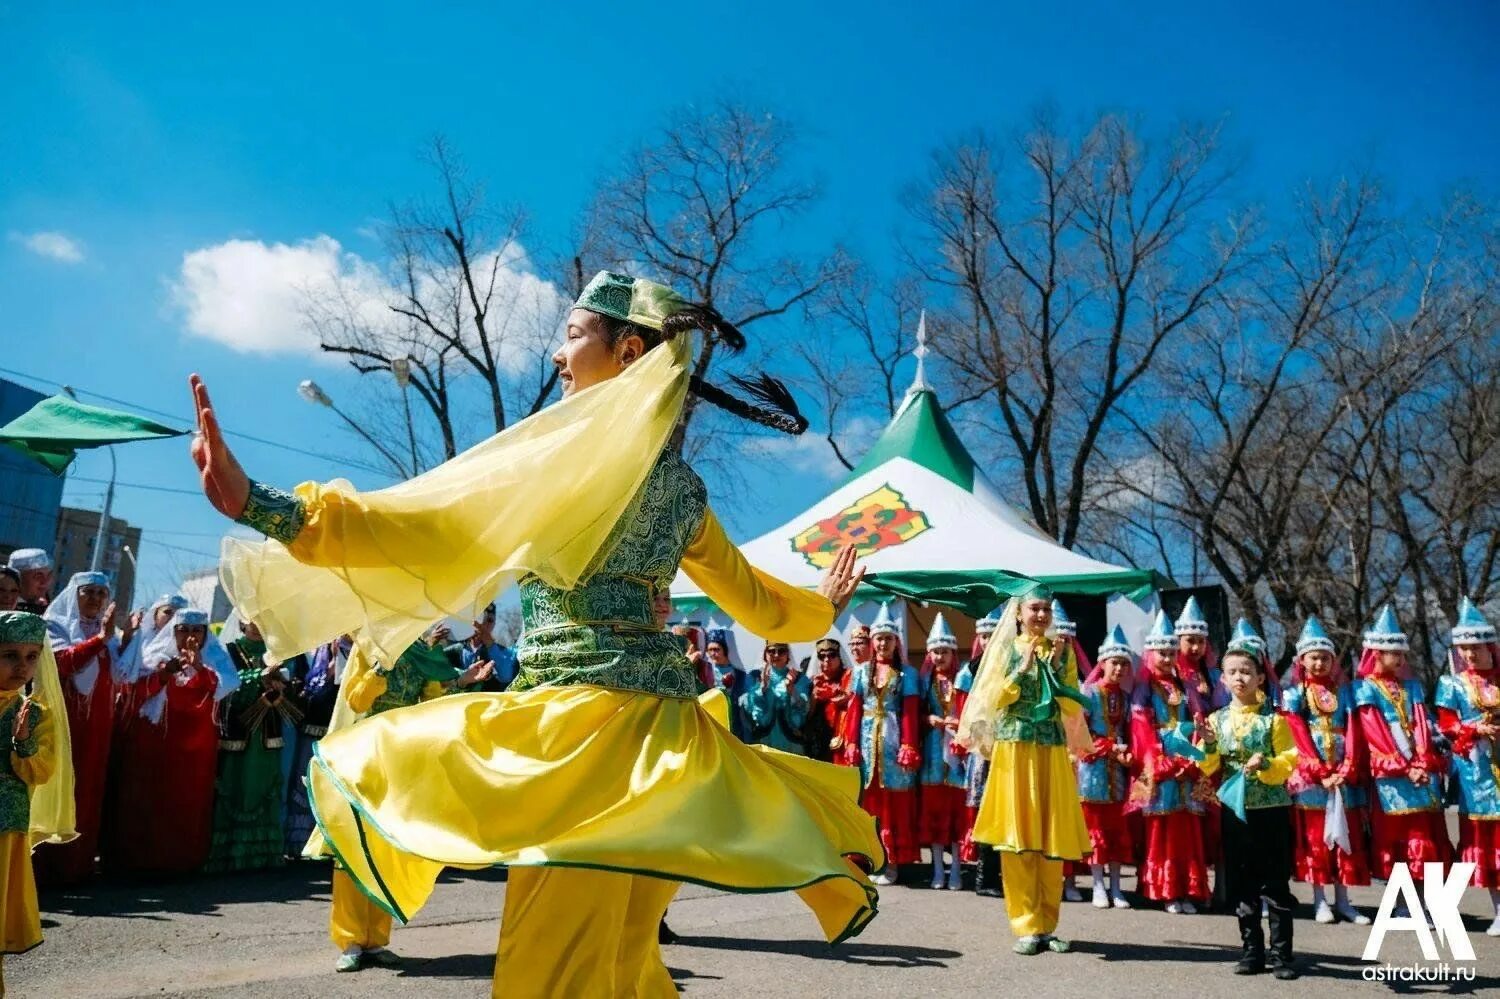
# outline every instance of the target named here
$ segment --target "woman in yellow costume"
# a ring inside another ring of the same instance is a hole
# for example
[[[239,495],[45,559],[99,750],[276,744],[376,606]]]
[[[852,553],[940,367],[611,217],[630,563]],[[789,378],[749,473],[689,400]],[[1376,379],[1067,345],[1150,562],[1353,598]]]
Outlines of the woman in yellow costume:
[[[74,792],[70,735],[59,675],[43,617],[23,611],[0,611],[0,745],[5,750],[0,755],[0,955],[24,953],[42,943],[41,925],[30,851],[42,842],[63,843],[75,839]],[[0,997],[5,994],[3,966],[0,962]]]
[[[1053,640],[1047,633],[1052,624],[1052,593],[1038,582],[1011,601],[985,649],[978,675],[961,717],[957,739],[963,746],[992,760],[988,781],[973,830],[973,839],[1000,851],[1006,907],[1018,954],[1035,955],[1044,948],[1061,954],[1071,949],[1068,941],[1055,936],[1063,886],[1063,860],[1079,861],[1091,848],[1068,748],[1070,730],[1078,726],[1083,699],[1078,690],[1078,663],[1070,642]]]
[[[192,448],[208,497],[219,510],[270,535],[261,545],[226,539],[220,573],[240,614],[259,623],[273,657],[284,659],[347,631],[362,662],[391,662],[434,620],[483,608],[507,582],[518,581],[524,622],[518,679],[506,693],[460,694],[375,716],[324,738],[308,773],[318,827],[352,879],[380,907],[404,921],[424,904],[442,867],[510,866],[494,982],[495,996],[675,996],[656,940],[658,924],[680,881],[745,892],[797,890],[834,943],[859,932],[875,914],[877,898],[864,872],[884,864],[873,821],[858,807],[858,772],[738,742],[697,703],[694,671],[652,614],[652,597],[682,567],[729,616],[771,641],[808,641],[824,635],[862,576],[846,548],[815,594],[764,575],[746,563],[708,507],[704,485],[668,443],[688,392],[765,424],[798,431],[805,427],[783,386],[767,378],[741,384],[779,412],[745,403],[692,376],[694,329],[737,349],[744,339],[717,314],[649,281],[601,272],[579,296],[557,355],[564,399],[436,469],[389,489],[363,495],[346,482],[303,483],[292,495],[251,482],[226,448],[204,385],[192,379],[200,429]]]

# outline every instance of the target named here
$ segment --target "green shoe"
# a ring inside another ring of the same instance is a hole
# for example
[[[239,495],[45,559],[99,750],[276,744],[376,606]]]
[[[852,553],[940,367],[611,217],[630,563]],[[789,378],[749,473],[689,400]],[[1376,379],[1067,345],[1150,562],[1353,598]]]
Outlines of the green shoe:
[[[1051,952],[1061,954],[1069,953],[1071,950],[1071,943],[1067,940],[1053,936],[1046,937],[1046,946]]]
[[[1014,952],[1023,956],[1036,956],[1042,948],[1043,944],[1042,938],[1035,936],[1027,936],[1017,940],[1013,948]]]
[[[361,952],[352,952],[342,953],[339,957],[335,967],[336,972],[341,973],[358,972],[361,968]]]

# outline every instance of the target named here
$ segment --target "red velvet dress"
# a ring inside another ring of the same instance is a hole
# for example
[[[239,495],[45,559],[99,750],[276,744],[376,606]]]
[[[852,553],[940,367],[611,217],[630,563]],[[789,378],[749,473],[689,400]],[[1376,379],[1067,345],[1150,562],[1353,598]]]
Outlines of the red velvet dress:
[[[114,782],[109,799],[104,847],[104,866],[113,874],[184,874],[196,871],[206,862],[210,848],[219,732],[215,719],[217,675],[205,666],[176,675],[160,669],[134,683],[123,698]],[[167,695],[159,724],[141,715],[141,708],[162,690]]]
[[[98,852],[113,733],[115,692],[110,651],[104,636],[96,636],[55,653],[62,684],[71,737],[75,784],[76,825],[78,838],[66,844],[41,846],[34,855],[34,868],[39,886],[61,886],[78,884],[92,877]],[[86,697],[75,685],[78,673],[96,660],[92,689]]]
[[[1293,797],[1294,849],[1294,876],[1300,881],[1316,885],[1364,886],[1370,884],[1369,851],[1365,829],[1369,791],[1360,786],[1366,765],[1363,730],[1355,718],[1350,685],[1334,686],[1311,678],[1287,688],[1283,694],[1283,713],[1298,749],[1298,766],[1287,786]],[[1345,805],[1351,851],[1326,844],[1324,821],[1330,792],[1320,782],[1337,774],[1345,783],[1339,791]]]
[[[1138,872],[1140,888],[1147,898],[1162,901],[1189,899],[1206,902],[1211,895],[1207,869],[1205,822],[1208,811],[1207,800],[1212,794],[1193,760],[1164,750],[1161,732],[1192,720],[1188,697],[1176,675],[1151,674],[1136,681],[1150,684],[1131,714],[1131,749],[1140,773],[1133,783],[1128,810],[1138,810],[1143,817],[1144,861]]]
[[[1371,811],[1372,837],[1372,874],[1387,879],[1395,863],[1405,863],[1418,883],[1423,879],[1425,862],[1448,862],[1452,851],[1437,783],[1446,766],[1432,745],[1429,715],[1418,684],[1369,676],[1356,689],[1356,714],[1367,750],[1369,772],[1376,786]],[[1409,759],[1390,730],[1393,724],[1402,729],[1411,747]],[[1421,786],[1408,779],[1408,767],[1421,766],[1429,777]]]

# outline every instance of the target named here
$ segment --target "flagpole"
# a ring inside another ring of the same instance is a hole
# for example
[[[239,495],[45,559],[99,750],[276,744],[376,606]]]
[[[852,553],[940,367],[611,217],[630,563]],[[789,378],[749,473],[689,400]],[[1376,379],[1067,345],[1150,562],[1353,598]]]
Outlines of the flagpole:
[[[117,466],[113,448],[108,446],[107,450],[111,459],[111,475],[107,486],[103,505],[91,558],[90,571],[99,571],[102,562],[104,541],[111,516],[113,494],[115,486]]]
[[[117,472],[117,462],[112,446],[106,448],[111,460],[111,474],[106,489],[103,506],[99,520],[90,562],[90,571],[99,571],[102,562],[104,541],[111,516],[113,495]],[[61,390],[71,399],[77,401],[76,393],[71,386],[64,385]]]

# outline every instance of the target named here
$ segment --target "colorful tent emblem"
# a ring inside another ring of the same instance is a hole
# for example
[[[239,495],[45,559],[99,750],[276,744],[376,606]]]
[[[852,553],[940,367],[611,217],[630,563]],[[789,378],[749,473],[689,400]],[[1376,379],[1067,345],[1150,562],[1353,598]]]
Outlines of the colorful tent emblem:
[[[820,520],[791,539],[792,548],[816,568],[825,568],[832,564],[843,544],[854,544],[861,556],[910,541],[932,527],[926,515],[910,506],[901,492],[886,484],[829,517]]]

